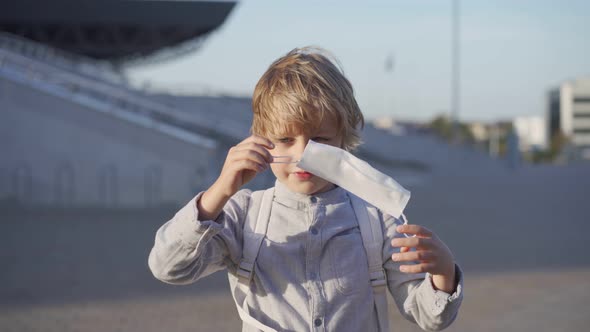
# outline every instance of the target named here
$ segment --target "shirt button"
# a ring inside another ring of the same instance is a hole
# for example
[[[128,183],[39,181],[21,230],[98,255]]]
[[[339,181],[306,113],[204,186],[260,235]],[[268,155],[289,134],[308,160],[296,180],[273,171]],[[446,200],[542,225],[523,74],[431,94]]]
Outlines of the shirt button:
[[[322,320],[320,318],[316,318],[314,321],[315,326],[320,326],[322,324]]]
[[[311,232],[313,235],[317,235],[318,234],[318,230],[314,227],[311,228]]]
[[[310,199],[311,203],[316,203],[317,202],[317,198],[314,196],[313,195]]]

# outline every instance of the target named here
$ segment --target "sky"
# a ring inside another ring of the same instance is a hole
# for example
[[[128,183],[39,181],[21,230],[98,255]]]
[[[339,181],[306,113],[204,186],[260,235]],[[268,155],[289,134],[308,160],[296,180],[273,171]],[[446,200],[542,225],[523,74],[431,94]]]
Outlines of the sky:
[[[209,36],[201,48],[195,52],[161,64],[136,65],[127,71],[133,82],[171,90],[180,88],[201,93],[207,91],[250,97],[258,79],[273,61],[294,48],[309,45],[319,46],[334,54],[355,89],[356,98],[366,118],[372,119],[386,115],[401,120],[427,121],[440,114],[448,114],[451,107],[451,1],[403,0],[369,1],[240,1],[223,25]],[[508,120],[518,116],[545,116],[545,92],[564,81],[581,77],[590,77],[590,0],[535,0],[462,0],[460,5],[460,104],[458,115],[461,121],[488,121]],[[385,64],[388,57],[393,58],[393,69],[388,71]]]

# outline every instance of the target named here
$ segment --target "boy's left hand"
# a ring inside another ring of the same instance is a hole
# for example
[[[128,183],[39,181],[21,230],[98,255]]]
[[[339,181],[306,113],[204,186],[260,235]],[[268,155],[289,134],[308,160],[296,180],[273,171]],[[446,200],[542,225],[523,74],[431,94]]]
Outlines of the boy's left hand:
[[[400,265],[400,271],[407,273],[423,273],[427,272],[431,274],[433,282],[435,288],[448,293],[453,293],[456,287],[455,274],[455,265],[453,256],[449,248],[431,231],[424,227],[415,224],[407,225],[396,226],[397,232],[416,236],[405,238],[396,238],[391,241],[392,247],[400,247],[400,252],[392,254],[392,260],[398,262],[415,262],[415,264],[409,265]],[[410,252],[411,247],[416,249]]]

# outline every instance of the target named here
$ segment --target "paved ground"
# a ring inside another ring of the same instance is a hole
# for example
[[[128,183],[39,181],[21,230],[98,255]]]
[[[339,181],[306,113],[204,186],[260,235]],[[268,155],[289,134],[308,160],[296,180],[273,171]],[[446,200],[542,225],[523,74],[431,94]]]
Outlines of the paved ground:
[[[587,244],[590,231],[590,167],[581,167],[528,169],[502,175],[449,175],[433,178],[412,189],[413,197],[407,212],[411,222],[424,224],[437,232],[450,246],[466,273],[466,290],[464,304],[457,322],[447,331],[584,331],[590,328],[590,261]],[[225,274],[215,274],[196,284],[182,287],[166,285],[154,280],[147,267],[147,258],[157,227],[171,216],[173,211],[118,212],[91,211],[67,212],[1,212],[0,224],[0,331],[238,331],[240,323],[227,288]],[[392,311],[395,320],[392,331],[420,331]]]

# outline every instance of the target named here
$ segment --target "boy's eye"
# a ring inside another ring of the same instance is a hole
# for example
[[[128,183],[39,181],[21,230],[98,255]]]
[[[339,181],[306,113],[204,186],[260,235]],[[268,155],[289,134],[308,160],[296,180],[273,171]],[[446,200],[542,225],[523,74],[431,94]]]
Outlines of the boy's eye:
[[[312,138],[313,141],[320,142],[325,141],[323,142],[327,141],[330,141],[330,138],[326,137],[316,137]]]
[[[286,137],[281,138],[277,139],[278,142],[283,143],[288,143],[292,141],[292,138]]]

